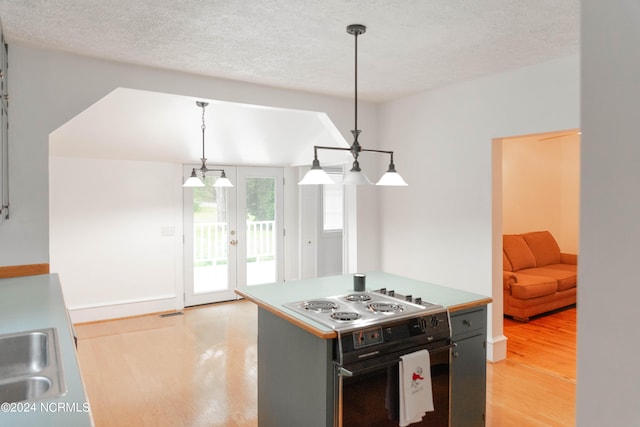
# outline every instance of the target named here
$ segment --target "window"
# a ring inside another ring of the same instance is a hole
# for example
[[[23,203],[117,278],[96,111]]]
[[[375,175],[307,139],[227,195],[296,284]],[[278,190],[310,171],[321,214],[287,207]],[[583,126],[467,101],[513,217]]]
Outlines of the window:
[[[328,174],[335,184],[325,185],[322,186],[323,225],[323,231],[343,231],[343,216],[344,198],[343,185],[340,183],[342,179],[342,173],[332,172],[328,172]]]

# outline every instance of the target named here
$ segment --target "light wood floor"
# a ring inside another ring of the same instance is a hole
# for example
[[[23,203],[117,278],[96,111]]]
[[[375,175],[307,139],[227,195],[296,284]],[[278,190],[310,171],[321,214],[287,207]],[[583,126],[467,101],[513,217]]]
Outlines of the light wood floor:
[[[96,427],[121,426],[202,426],[257,427],[257,373],[256,362],[257,310],[254,304],[242,301],[200,307],[186,310],[183,315],[164,317],[154,315],[76,326],[79,359]],[[488,365],[487,426],[574,426],[575,366],[575,309],[533,320],[527,325],[505,320],[505,334],[508,338],[509,355],[506,361]]]
[[[528,324],[505,319],[503,332],[507,338],[507,360],[496,363],[487,363],[487,426],[497,427],[502,426],[534,427],[551,426],[575,426],[576,346],[576,309],[573,308],[531,320]]]

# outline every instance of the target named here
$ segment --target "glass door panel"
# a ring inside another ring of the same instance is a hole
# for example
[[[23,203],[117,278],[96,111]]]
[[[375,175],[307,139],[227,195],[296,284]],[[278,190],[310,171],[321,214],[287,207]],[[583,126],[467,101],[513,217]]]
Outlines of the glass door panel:
[[[213,187],[216,177],[206,177],[205,182],[206,186],[201,188],[194,188],[194,293],[214,292],[228,289],[229,264],[228,259],[229,252],[227,238],[229,234],[226,189]]]
[[[234,292],[236,277],[236,257],[234,241],[236,217],[235,206],[235,193],[233,189],[212,187],[218,176],[206,176],[205,187],[195,188],[185,188],[185,291],[185,306],[228,300],[237,298]],[[228,171],[227,176],[232,179],[233,171]]]
[[[275,282],[277,280],[276,253],[275,204],[275,178],[269,177],[248,177],[246,181],[246,202],[247,206],[246,215],[246,271],[247,285]]]
[[[239,284],[248,286],[275,282],[282,280],[283,264],[282,253],[283,246],[282,203],[283,172],[281,168],[240,168],[238,172],[238,222],[245,226],[238,229]]]

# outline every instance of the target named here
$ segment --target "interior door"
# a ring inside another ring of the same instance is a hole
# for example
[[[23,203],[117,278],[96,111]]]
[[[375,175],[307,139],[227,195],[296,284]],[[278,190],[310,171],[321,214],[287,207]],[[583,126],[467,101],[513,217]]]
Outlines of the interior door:
[[[213,188],[217,175],[208,176],[203,188],[184,188],[184,230],[185,306],[189,306],[237,299],[234,289],[257,284],[276,282],[283,279],[284,264],[283,255],[283,168],[232,167],[224,166],[225,173],[235,186],[230,188]],[[185,177],[189,176],[192,166],[185,166],[183,173]],[[208,167],[217,170],[217,165]]]

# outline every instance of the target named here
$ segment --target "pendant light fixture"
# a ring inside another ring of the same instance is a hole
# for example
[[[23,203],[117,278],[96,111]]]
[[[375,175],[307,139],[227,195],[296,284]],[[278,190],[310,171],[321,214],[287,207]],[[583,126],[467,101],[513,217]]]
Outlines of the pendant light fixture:
[[[393,158],[393,151],[369,149],[362,148],[358,140],[361,130],[358,129],[358,81],[357,77],[358,65],[357,44],[358,36],[366,32],[366,26],[359,24],[353,24],[346,27],[347,32],[355,37],[355,95],[354,99],[355,103],[354,113],[355,119],[354,128],[351,132],[353,136],[354,140],[349,148],[321,146],[314,146],[314,157],[311,169],[307,173],[299,183],[299,185],[330,184],[334,183],[325,171],[321,168],[317,155],[318,149],[339,150],[350,151],[354,159],[351,170],[346,175],[343,181],[344,184],[361,185],[371,185],[372,183],[361,170],[358,159],[361,152],[373,152],[386,154],[390,154],[390,163],[387,171],[376,184],[382,186],[404,186],[408,185],[395,169]]]
[[[196,101],[196,105],[202,108],[202,123],[201,127],[202,133],[202,151],[201,166],[199,169],[193,168],[190,176],[183,185],[183,187],[204,187],[205,185],[204,181],[207,172],[221,172],[220,176],[213,185],[215,187],[234,187],[230,181],[226,176],[224,169],[211,169],[207,168],[206,163],[207,158],[205,156],[205,109],[208,104],[207,102],[200,101]],[[197,171],[198,171],[200,171],[200,178]]]

